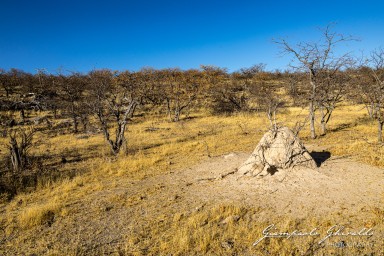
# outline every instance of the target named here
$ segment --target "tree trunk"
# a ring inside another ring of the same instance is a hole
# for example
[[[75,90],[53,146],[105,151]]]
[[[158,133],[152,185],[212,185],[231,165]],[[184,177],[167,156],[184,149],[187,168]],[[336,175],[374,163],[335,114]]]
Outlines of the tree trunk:
[[[137,104],[135,104],[132,108],[132,109],[129,115],[129,118],[133,118],[133,116],[137,106]]]
[[[57,107],[53,107],[53,115],[54,119],[57,119]]]
[[[74,133],[78,133],[78,124],[77,117],[75,114],[73,117],[74,132]]]
[[[83,132],[86,133],[87,131],[88,118],[86,114],[83,114],[81,117],[81,121],[83,128]]]
[[[179,99],[176,99],[175,102],[174,118],[174,120],[172,121],[177,122],[180,120],[181,109]]]
[[[99,119],[103,133],[105,138],[108,142],[109,144],[110,142],[110,135],[108,129],[107,121],[105,120],[104,115],[102,109],[98,108],[100,109],[97,109],[97,115]]]
[[[25,113],[24,109],[21,109],[20,112],[21,123],[24,123],[25,121]]]
[[[111,143],[113,153],[116,155],[120,152],[121,147],[125,141],[125,133],[126,121],[124,120],[118,123],[118,127],[116,131],[116,138],[114,143]]]
[[[179,109],[175,109],[174,121],[173,119],[174,122],[178,122],[180,119],[180,110]]]
[[[322,136],[326,135],[327,130],[326,126],[326,123],[323,119],[321,122],[321,134]]]
[[[373,111],[372,107],[368,104],[366,104],[366,108],[369,116],[372,120],[373,118]]]
[[[326,133],[326,123],[327,125],[326,118],[326,113],[324,113],[324,107],[322,107],[320,108],[321,116],[321,134],[323,137]]]
[[[380,115],[379,110],[380,112],[380,107],[376,106],[378,104],[373,103],[372,106],[372,118],[375,118],[379,113]]]
[[[382,132],[384,121],[383,121],[379,119],[378,122],[378,142],[381,143],[383,142],[382,136]]]
[[[178,96],[178,94],[174,102],[175,103],[174,106],[174,110],[175,108],[174,113],[175,113],[174,116],[174,120],[172,121],[177,122],[180,120],[181,109],[180,106],[180,102]]]
[[[314,81],[315,72],[311,67],[310,72],[310,84],[312,88],[310,103],[309,107],[309,111],[310,127],[311,138],[314,139],[316,138],[315,125],[315,103],[316,89],[316,85]]]
[[[371,104],[366,104],[366,108],[369,116],[371,119],[374,119],[376,114],[376,107],[374,102],[369,103]]]
[[[171,106],[170,99],[167,98],[166,100],[167,104],[167,114],[170,121],[172,121],[171,112],[171,108],[170,104]]]
[[[22,171],[24,169],[28,162],[28,148],[32,145],[32,141],[34,132],[34,130],[29,131],[31,132],[21,131],[17,132],[13,132],[10,136],[10,146],[9,144],[11,162],[12,164],[14,174],[15,173]],[[21,141],[17,142],[17,137],[21,137]]]
[[[138,102],[136,101],[132,101],[127,107],[122,118],[123,119],[117,120],[117,124],[118,126],[116,130],[116,136],[114,142],[110,137],[110,135],[108,130],[106,118],[105,120],[102,110],[98,110],[98,116],[101,123],[104,134],[104,135],[111,148],[113,154],[116,155],[120,152],[121,147],[124,143],[126,141],[125,138],[125,131],[128,120],[129,117],[134,110],[138,104]]]
[[[10,146],[10,155],[13,169],[14,173],[17,173],[22,167],[22,161],[20,153],[20,150],[16,140],[14,137],[11,137]]]
[[[311,138],[314,139],[316,138],[315,125],[315,117],[314,104],[313,100],[310,101],[309,110],[310,127],[310,130]]]

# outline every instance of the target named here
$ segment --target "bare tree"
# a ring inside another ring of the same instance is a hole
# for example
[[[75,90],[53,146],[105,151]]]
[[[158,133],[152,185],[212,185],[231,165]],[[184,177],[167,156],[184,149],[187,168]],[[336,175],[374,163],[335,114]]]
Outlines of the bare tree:
[[[345,95],[348,89],[352,88],[351,80],[351,76],[350,72],[345,71],[341,72],[342,71],[338,70],[328,70],[318,82],[318,90],[316,100],[318,108],[320,112],[320,116],[321,134],[325,135],[327,131],[327,125],[338,103],[340,103]]]
[[[377,121],[378,133],[378,142],[383,142],[383,138],[382,133],[384,122],[384,115],[383,111],[384,105],[384,49],[380,48],[371,52],[370,56],[367,60],[366,65],[358,69],[357,77],[358,81],[359,97],[363,102],[366,106],[370,117]]]
[[[245,77],[249,79],[252,79],[254,76],[263,72],[265,72],[266,64],[264,63],[258,63],[260,64],[256,64],[248,68],[241,68],[239,73],[240,73]]]
[[[247,98],[246,93],[249,79],[253,76],[249,74],[244,75],[240,73],[236,73],[231,76],[225,68],[221,68],[213,66],[200,66],[203,71],[205,86],[205,90],[207,95],[207,99],[210,99],[207,103],[211,108],[213,112],[219,114],[226,113],[230,113],[243,110],[247,107]]]
[[[40,109],[43,109],[52,111],[53,117],[57,119],[57,111],[62,105],[62,101],[59,96],[61,82],[60,84],[60,74],[55,76],[56,75],[48,74],[45,69],[38,69],[38,73],[35,75],[35,79],[38,83],[39,90],[35,92],[36,94],[36,99],[40,106]]]
[[[9,136],[10,136],[10,140],[9,145],[10,155],[12,166],[14,173],[18,173],[24,169],[28,163],[29,151],[32,145],[33,138],[35,131],[32,127],[28,130],[24,129],[20,129],[12,131]]]
[[[277,94],[276,85],[264,82],[260,82],[252,87],[250,92],[256,97],[256,101],[259,106],[259,109],[263,110],[266,114],[269,121],[270,121],[271,129],[277,130],[278,126],[276,115],[279,109],[284,106],[285,102],[281,97]]]
[[[89,73],[90,93],[88,101],[91,109],[96,115],[98,119],[105,138],[110,146],[113,154],[117,155],[120,151],[124,143],[126,143],[125,134],[126,127],[132,112],[139,103],[137,100],[130,97],[130,93],[120,86],[116,79],[116,73],[109,70],[96,70]],[[115,139],[112,140],[110,130],[112,127],[108,124],[111,123],[116,126]]]
[[[377,107],[376,109],[377,95],[372,88],[375,82],[371,74],[372,70],[370,69],[372,68],[367,66],[367,63],[365,63],[360,65],[360,67],[353,71],[355,75],[354,80],[355,88],[349,92],[349,96],[354,103],[360,104],[364,104],[370,119],[374,120],[375,118]]]
[[[150,108],[153,108],[154,105],[161,105],[163,98],[159,94],[161,88],[158,87],[159,80],[157,76],[158,71],[151,68],[144,68],[137,72],[132,72],[126,71],[119,73],[116,78],[118,85],[122,87],[127,94],[127,97],[136,101],[142,106],[144,106],[144,104],[151,105]],[[136,109],[136,105],[132,111],[131,110],[130,118],[132,117]]]
[[[22,72],[16,69],[11,69],[10,71],[6,72],[5,70],[1,69],[0,70],[0,84],[6,94],[6,98],[8,98],[16,91],[17,87],[19,84],[19,79],[20,75]]]
[[[317,107],[323,103],[318,104],[322,97],[319,97],[319,93],[327,83],[325,80],[329,79],[331,75],[348,67],[352,61],[349,53],[338,55],[335,50],[339,44],[349,41],[354,40],[351,36],[347,37],[343,35],[332,32],[332,25],[328,25],[326,28],[321,30],[322,34],[320,41],[316,42],[303,42],[293,45],[284,39],[274,41],[282,47],[283,53],[291,54],[294,58],[294,62],[293,67],[308,73],[308,90],[309,112],[309,117],[311,138],[316,138],[315,123],[315,114]]]
[[[182,71],[178,69],[168,69],[162,71],[162,77],[161,84],[167,108],[167,113],[170,120],[175,122],[179,121],[181,116],[182,112],[190,107],[197,98],[200,87],[200,82],[201,76],[199,70],[192,70]]]
[[[162,106],[164,99],[164,89],[160,82],[163,80],[163,71],[147,67],[142,69],[139,71],[130,73],[130,83],[134,89],[136,97],[140,102],[142,104],[148,105],[152,108],[155,106]]]
[[[372,65],[372,75],[375,81],[374,85],[374,90],[377,94],[377,99],[376,106],[375,117],[378,123],[378,141],[383,143],[382,133],[384,121],[383,106],[384,108],[384,51],[381,47],[380,49],[376,50],[371,53],[370,61]]]
[[[56,80],[56,85],[57,83],[59,89],[58,93],[62,103],[62,108],[66,110],[72,119],[73,123],[73,132],[77,134],[78,130],[79,120],[82,115],[84,111],[84,98],[83,94],[85,90],[86,82],[84,77],[79,73],[73,73],[68,76],[63,75],[59,75]]]

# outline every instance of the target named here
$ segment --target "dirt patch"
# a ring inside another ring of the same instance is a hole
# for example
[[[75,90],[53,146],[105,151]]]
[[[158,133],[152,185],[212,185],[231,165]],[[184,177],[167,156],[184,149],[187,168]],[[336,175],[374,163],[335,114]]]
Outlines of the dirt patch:
[[[285,170],[278,170],[272,175],[260,178],[244,176],[235,172],[222,178],[221,177],[238,167],[249,155],[241,153],[226,158],[222,157],[211,160],[177,174],[184,180],[194,184],[181,190],[186,200],[208,203],[231,202],[242,202],[254,206],[260,206],[274,210],[274,214],[289,215],[296,218],[310,216],[322,216],[341,210],[347,215],[358,214],[365,210],[372,209],[376,207],[383,207],[384,201],[384,187],[382,183],[384,179],[384,170],[355,162],[351,158],[331,157],[322,163],[320,167],[316,169],[297,167]],[[367,218],[365,214],[361,218]]]

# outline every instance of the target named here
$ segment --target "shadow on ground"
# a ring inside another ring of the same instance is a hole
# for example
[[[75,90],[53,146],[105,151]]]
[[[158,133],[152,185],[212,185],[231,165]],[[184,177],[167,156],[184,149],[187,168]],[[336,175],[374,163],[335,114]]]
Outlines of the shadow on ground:
[[[313,150],[310,154],[315,161],[317,165],[317,167],[320,167],[322,164],[324,162],[331,157],[331,153],[328,151],[322,151],[320,152],[314,151]]]

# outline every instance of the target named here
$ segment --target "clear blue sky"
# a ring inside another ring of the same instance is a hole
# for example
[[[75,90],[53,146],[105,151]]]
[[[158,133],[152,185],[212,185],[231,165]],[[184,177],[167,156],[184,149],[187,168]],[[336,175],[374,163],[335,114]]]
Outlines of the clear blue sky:
[[[183,69],[198,68],[201,64],[225,67],[232,71],[261,62],[266,63],[268,70],[285,69],[289,61],[287,57],[279,57],[279,49],[272,42],[272,38],[283,37],[293,41],[313,40],[317,34],[316,27],[324,27],[330,22],[338,22],[335,31],[346,34],[352,34],[361,38],[361,42],[350,45],[351,49],[368,51],[380,46],[384,46],[384,1],[327,1],[279,1],[173,0],[109,1],[55,0],[46,1],[38,0],[0,0],[0,68],[7,69],[14,67],[30,72],[35,72],[37,68],[44,68],[53,74],[59,68],[84,72],[94,69],[107,68],[118,70],[136,70],[148,66],[156,68],[178,67]]]

